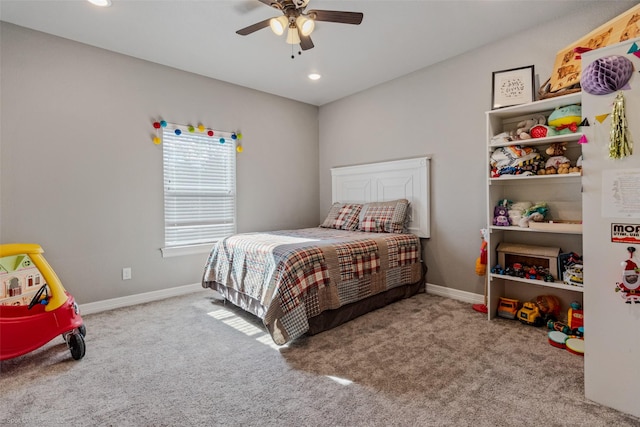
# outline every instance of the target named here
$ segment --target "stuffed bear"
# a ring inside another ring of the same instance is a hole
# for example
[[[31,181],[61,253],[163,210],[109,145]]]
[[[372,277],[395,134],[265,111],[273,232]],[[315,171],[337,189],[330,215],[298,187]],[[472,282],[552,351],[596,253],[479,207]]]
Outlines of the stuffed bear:
[[[498,226],[510,226],[511,224],[508,213],[508,207],[500,205],[494,208],[494,212],[493,225]]]
[[[559,156],[563,155],[566,150],[566,142],[562,142],[558,143],[555,143],[550,145],[545,151],[546,154],[550,156]]]

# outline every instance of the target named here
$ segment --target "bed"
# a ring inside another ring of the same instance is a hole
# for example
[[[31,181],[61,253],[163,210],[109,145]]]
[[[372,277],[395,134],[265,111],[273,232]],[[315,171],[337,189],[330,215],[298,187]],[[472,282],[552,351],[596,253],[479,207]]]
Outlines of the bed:
[[[202,286],[216,291],[233,304],[260,318],[276,344],[283,345],[305,334],[312,335],[334,327],[368,312],[424,291],[427,268],[422,262],[421,238],[429,237],[428,171],[429,158],[421,158],[337,168],[332,168],[332,205],[325,219],[318,227],[290,230],[235,234],[218,241],[211,250],[204,269]]]

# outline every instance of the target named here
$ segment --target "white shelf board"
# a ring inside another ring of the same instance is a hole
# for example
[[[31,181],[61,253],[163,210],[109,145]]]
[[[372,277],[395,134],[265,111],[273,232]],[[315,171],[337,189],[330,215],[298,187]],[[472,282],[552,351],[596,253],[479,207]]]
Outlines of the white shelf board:
[[[556,281],[554,282],[547,282],[539,280],[535,280],[506,275],[502,275],[493,273],[490,273],[490,277],[493,279],[498,279],[511,281],[540,286],[566,290],[583,293],[584,291],[584,287],[569,285],[563,282]]]

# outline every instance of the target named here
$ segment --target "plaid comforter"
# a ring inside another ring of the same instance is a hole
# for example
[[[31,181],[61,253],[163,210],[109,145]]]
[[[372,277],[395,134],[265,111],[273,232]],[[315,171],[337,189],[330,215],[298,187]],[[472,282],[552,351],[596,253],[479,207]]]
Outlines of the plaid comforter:
[[[337,308],[398,286],[418,282],[422,277],[422,272],[419,237],[411,234],[369,233],[315,227],[307,229],[238,234],[221,240],[213,247],[205,267],[202,285],[214,289],[235,304],[261,318],[276,343],[281,345],[302,335],[309,329],[308,319],[324,311]]]

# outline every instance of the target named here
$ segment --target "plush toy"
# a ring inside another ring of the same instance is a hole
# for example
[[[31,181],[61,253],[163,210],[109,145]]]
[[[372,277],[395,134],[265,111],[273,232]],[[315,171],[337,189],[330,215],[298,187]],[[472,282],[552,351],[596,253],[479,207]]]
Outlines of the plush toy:
[[[510,226],[511,224],[508,213],[508,207],[509,203],[507,200],[503,200],[494,208],[494,212],[493,225],[498,226]]]
[[[530,130],[537,125],[543,125],[546,123],[546,119],[544,115],[536,115],[521,121],[516,124],[516,129],[499,133],[491,138],[491,144],[498,144],[521,140],[531,139]]]
[[[574,167],[570,167],[569,170],[570,173],[582,173],[582,156],[580,156],[576,162],[576,164]]]
[[[513,202],[508,212],[510,220],[512,224],[518,224],[522,217],[525,211],[531,207],[533,203],[524,201],[526,202]]]
[[[540,154],[535,147],[525,147],[518,145],[513,145],[505,147],[499,147],[491,153],[490,160],[490,164],[493,178],[503,175],[508,174],[516,175],[514,174],[532,175],[536,173],[539,168],[544,166],[544,162]]]
[[[558,143],[555,143],[549,146],[545,151],[546,154],[550,156],[559,156],[563,155],[566,150],[566,142],[562,142]]]
[[[581,113],[581,105],[574,104],[555,109],[550,115],[547,121],[548,125],[555,128],[559,131],[573,124],[577,127],[582,120]],[[577,129],[572,131],[575,132]]]
[[[548,208],[546,202],[538,202],[527,209],[523,213],[522,217],[519,222],[518,225],[523,228],[528,228],[530,221],[538,222],[542,222],[548,211]]]
[[[538,170],[536,174],[540,175],[563,174],[567,174],[571,172],[571,165],[570,160],[566,157],[562,155],[557,155],[549,158],[545,163],[544,168]],[[574,170],[575,171],[579,171],[582,169]]]
[[[529,226],[529,222],[531,221],[538,222],[542,222],[544,218],[544,215],[538,212],[533,212],[528,215],[521,218],[518,223],[518,226],[522,228],[528,228]]]
[[[543,123],[533,126],[529,131],[530,136],[533,138],[541,138],[554,136],[577,132],[582,119],[581,116],[581,106],[576,104],[558,108],[552,112],[547,121],[547,127]]]
[[[530,131],[534,126],[539,125],[543,125],[546,123],[546,119],[544,115],[537,115],[532,117],[525,120],[521,121],[516,125],[517,127],[514,134],[513,132],[511,136],[515,139],[523,140],[531,138]]]

